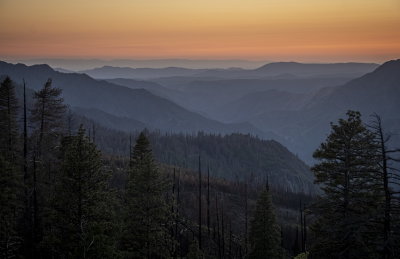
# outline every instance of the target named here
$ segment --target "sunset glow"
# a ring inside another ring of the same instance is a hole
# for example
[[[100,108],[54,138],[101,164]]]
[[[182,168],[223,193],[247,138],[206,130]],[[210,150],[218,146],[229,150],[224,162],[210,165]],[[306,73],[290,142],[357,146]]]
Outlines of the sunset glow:
[[[400,56],[400,0],[338,0],[332,1],[310,0],[199,0],[86,0],[82,1],[40,0],[0,0],[0,58],[64,57],[73,58],[174,58],[227,59],[236,58],[254,60],[266,59],[270,60],[325,61],[366,61],[380,62]]]

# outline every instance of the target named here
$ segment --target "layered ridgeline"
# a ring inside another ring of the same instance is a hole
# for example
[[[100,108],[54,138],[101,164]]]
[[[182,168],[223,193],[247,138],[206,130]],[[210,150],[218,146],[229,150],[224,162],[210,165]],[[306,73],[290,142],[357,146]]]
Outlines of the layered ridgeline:
[[[375,112],[381,115],[387,129],[395,133],[400,131],[399,121],[400,99],[399,89],[400,81],[400,60],[393,60],[378,66],[365,64],[365,72],[371,72],[357,78],[349,77],[361,73],[360,67],[350,64],[341,64],[321,65],[290,63],[277,63],[267,65],[257,70],[260,74],[263,70],[265,76],[274,74],[276,78],[250,79],[226,79],[205,77],[176,77],[153,79],[152,85],[146,85],[151,92],[172,100],[187,108],[199,111],[214,119],[227,123],[250,123],[261,130],[270,132],[277,135],[276,139],[309,163],[313,163],[312,153],[323,140],[329,131],[329,124],[344,116],[348,109],[358,110],[363,114],[364,120],[368,121],[368,116]],[[137,81],[130,79],[113,79],[112,82],[134,88],[138,85]]]
[[[227,69],[190,69],[178,67],[154,68],[142,68],[120,67],[106,66],[80,71],[96,78],[102,79],[113,78],[148,79],[164,77],[187,77],[230,78],[234,79],[241,78],[261,78],[281,76],[303,77],[328,76],[349,76],[354,77],[362,75],[375,69],[378,65],[373,63],[369,64],[365,63],[345,63],[323,64],[307,64],[292,62],[278,62],[264,65],[258,68],[254,69],[231,68]]]
[[[266,111],[253,117],[249,114],[248,119],[236,120],[236,122],[243,121],[248,121],[252,123],[257,127],[264,130],[268,129],[284,137],[288,140],[285,144],[294,152],[298,152],[301,157],[309,162],[312,153],[324,139],[329,131],[329,123],[336,121],[345,115],[346,111],[350,109],[360,111],[363,116],[363,120],[368,122],[371,114],[376,113],[380,115],[386,129],[390,132],[394,133],[392,140],[397,142],[396,137],[400,131],[400,60],[393,60],[385,63],[372,72],[361,77],[350,81],[344,85],[322,89],[319,91],[299,109],[295,110],[282,109],[281,111]],[[247,106],[255,105],[253,101],[249,100]],[[240,104],[245,107],[243,103]]]
[[[265,140],[246,134],[219,135],[203,133],[189,134],[167,134],[160,132],[148,133],[157,159],[161,163],[194,170],[198,168],[199,153],[205,170],[209,167],[211,176],[223,178],[234,181],[241,181],[245,180],[257,182],[264,182],[267,176],[273,185],[284,190],[296,192],[314,193],[317,189],[313,184],[313,177],[308,167],[299,159],[278,142]],[[129,132],[135,132],[130,138],[134,140],[138,131],[146,127],[146,125],[132,118],[118,118],[100,110],[92,109],[74,108],[72,117],[67,115],[67,128],[79,128],[79,124],[83,123],[88,130],[88,134],[94,138],[96,143],[106,155],[128,156],[130,139]],[[27,93],[28,109],[32,103],[33,91],[28,88]],[[22,85],[16,84],[17,99],[22,100]],[[115,130],[113,125],[118,123],[122,131]],[[94,116],[97,120],[86,119]]]
[[[265,137],[272,137],[267,134],[257,129],[248,123],[228,124],[209,119],[197,113],[189,111],[174,103],[168,100],[153,94],[143,89],[132,89],[114,84],[104,81],[98,81],[84,74],[70,73],[63,73],[55,71],[46,65],[40,65],[28,66],[21,64],[14,65],[4,62],[0,62],[0,75],[9,75],[15,82],[20,83],[25,79],[29,88],[36,90],[41,88],[48,78],[52,78],[54,87],[62,88],[65,101],[72,109],[83,112],[85,116],[97,120],[101,123],[104,117],[108,118],[106,125],[121,130],[126,130],[126,119],[131,120],[130,126],[138,130],[142,129],[144,124],[148,129],[158,129],[170,132],[196,132],[201,130],[207,132],[228,133],[237,132],[250,133]]]
[[[267,176],[273,188],[294,192],[303,192],[307,194],[315,194],[318,188],[313,184],[314,178],[308,166],[297,157],[276,141],[259,139],[250,135],[240,134],[220,135],[200,133],[192,135],[180,134],[168,134],[157,132],[147,132],[155,157],[160,163],[183,168],[187,168],[196,171],[199,166],[199,154],[204,174],[209,168],[211,177],[223,178],[234,182],[246,180],[255,183],[265,182]],[[108,155],[129,156],[129,143],[137,138],[138,132],[130,134],[109,129],[101,126],[79,115],[75,115],[72,120],[75,128],[82,123],[88,130],[93,139],[93,129],[95,133],[94,141],[103,152]]]

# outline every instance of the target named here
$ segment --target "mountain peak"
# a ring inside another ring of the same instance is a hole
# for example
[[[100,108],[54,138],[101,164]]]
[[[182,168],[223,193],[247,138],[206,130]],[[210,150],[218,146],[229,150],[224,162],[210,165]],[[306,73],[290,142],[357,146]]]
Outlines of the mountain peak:
[[[375,70],[374,72],[386,71],[391,72],[398,71],[400,74],[400,59],[396,59],[398,60],[394,60],[388,61],[384,63]]]

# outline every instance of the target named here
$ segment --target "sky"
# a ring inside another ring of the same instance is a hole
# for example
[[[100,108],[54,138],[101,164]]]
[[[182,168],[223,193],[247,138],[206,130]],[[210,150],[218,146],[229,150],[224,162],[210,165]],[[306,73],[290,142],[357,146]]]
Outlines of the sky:
[[[111,0],[0,0],[0,58],[5,59],[51,58],[154,59],[182,58],[189,59],[229,59],[322,62],[355,61],[366,62],[383,62],[387,60],[400,58],[400,0]]]

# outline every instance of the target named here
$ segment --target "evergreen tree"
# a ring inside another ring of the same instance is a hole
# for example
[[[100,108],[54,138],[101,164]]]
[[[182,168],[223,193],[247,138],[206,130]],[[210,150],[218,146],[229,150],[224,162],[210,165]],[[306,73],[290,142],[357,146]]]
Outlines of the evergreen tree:
[[[39,257],[40,253],[39,245],[43,237],[44,227],[50,225],[45,223],[48,215],[47,210],[51,210],[49,202],[53,198],[56,174],[57,168],[55,168],[56,154],[55,149],[59,142],[61,134],[63,130],[63,117],[66,111],[66,105],[63,104],[63,98],[60,97],[62,90],[58,88],[53,88],[51,78],[45,84],[41,90],[34,93],[34,106],[31,112],[31,116],[30,120],[33,127],[32,140],[33,144],[32,157],[32,177],[29,182],[32,192],[31,212],[32,216],[31,225],[32,233],[32,237],[33,257]]]
[[[164,195],[168,189],[167,181],[160,174],[154,161],[149,141],[142,131],[137,140],[133,150],[131,160],[131,167],[129,173],[126,194],[126,205],[125,226],[121,244],[126,252],[126,258],[160,258],[167,257],[167,246],[171,243],[168,228],[169,212]]]
[[[382,233],[375,222],[376,210],[383,194],[380,185],[380,177],[378,173],[376,152],[377,147],[374,143],[374,135],[362,124],[360,112],[348,111],[346,120],[340,119],[338,125],[332,125],[332,132],[315,152],[313,157],[320,161],[312,168],[316,177],[316,183],[320,184],[324,194],[315,205],[313,213],[318,217],[312,228],[316,236],[315,244],[312,249],[312,255],[318,258],[377,258],[376,242],[378,242],[376,233]]]
[[[95,144],[91,142],[85,135],[85,130],[81,127],[76,136],[63,137],[61,148],[61,175],[56,188],[56,193],[53,202],[51,220],[52,227],[42,243],[48,256],[54,258],[114,258],[115,254],[115,243],[113,237],[114,232],[112,213],[112,196],[113,192],[109,189],[108,184],[110,174],[103,169],[100,152],[96,148]]]
[[[0,87],[0,176],[0,258],[11,258],[15,257],[19,248],[22,243],[22,239],[18,230],[18,220],[21,215],[22,201],[22,196],[19,195],[22,190],[22,181],[18,166],[17,139],[18,132],[17,125],[17,100],[15,96],[15,88],[13,83],[9,77],[6,77]]]
[[[249,258],[259,259],[266,258],[272,258],[272,259],[281,257],[280,238],[281,233],[279,227],[276,222],[275,216],[271,199],[271,196],[269,192],[269,188],[268,187],[262,191],[257,201],[254,216],[250,223],[250,230],[249,234],[250,248]]]
[[[31,122],[35,130],[35,134],[37,146],[37,150],[40,154],[44,151],[43,148],[50,148],[50,147],[63,131],[63,119],[62,119],[65,114],[67,107],[63,102],[63,98],[61,97],[62,89],[52,87],[52,80],[48,79],[43,88],[34,94],[34,106],[31,112]],[[45,145],[42,144],[46,141]]]
[[[18,133],[17,122],[17,116],[18,102],[15,95],[15,88],[14,84],[10,78],[7,77],[1,82],[0,89],[0,151],[6,154],[10,161],[15,159],[17,146],[17,137]]]

